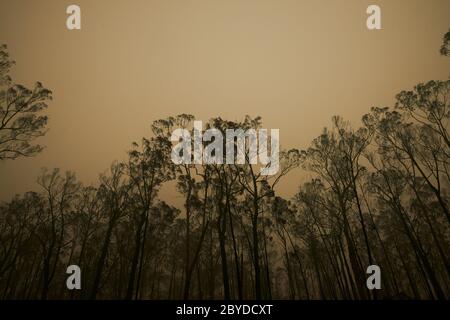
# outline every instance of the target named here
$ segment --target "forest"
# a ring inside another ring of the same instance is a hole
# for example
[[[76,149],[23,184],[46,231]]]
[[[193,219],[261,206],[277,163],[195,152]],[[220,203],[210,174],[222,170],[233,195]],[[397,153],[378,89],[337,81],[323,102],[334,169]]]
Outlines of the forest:
[[[264,177],[252,164],[173,164],[170,158],[172,145],[170,134],[176,127],[192,128],[194,115],[183,114],[154,121],[151,125],[152,135],[132,144],[125,161],[112,163],[107,173],[101,175],[96,186],[84,186],[73,172],[62,172],[58,169],[44,169],[37,179],[39,191],[17,195],[9,201],[0,203],[0,299],[329,299],[336,300],[401,299],[450,299],[450,289],[450,80],[431,80],[399,93],[392,107],[372,107],[362,118],[362,126],[357,128],[337,115],[306,149],[281,150],[278,174]],[[46,133],[47,117],[42,113],[48,106],[53,93],[38,82],[32,90],[14,83],[9,74],[13,63],[4,44],[0,49],[0,163],[38,154],[43,149],[34,140]],[[277,194],[278,184],[295,169],[306,171],[313,179],[300,185],[294,197],[286,199]],[[239,122],[214,117],[207,124],[224,132],[227,128],[257,129],[262,127],[262,118],[246,116]],[[66,286],[66,267],[78,264],[82,273],[82,290],[68,290]],[[370,265],[381,266],[382,290],[368,290],[366,286],[366,268]],[[181,209],[170,205],[160,198],[160,189],[170,183],[177,185],[173,192],[184,200]],[[440,55],[449,56],[450,30],[444,37]]]

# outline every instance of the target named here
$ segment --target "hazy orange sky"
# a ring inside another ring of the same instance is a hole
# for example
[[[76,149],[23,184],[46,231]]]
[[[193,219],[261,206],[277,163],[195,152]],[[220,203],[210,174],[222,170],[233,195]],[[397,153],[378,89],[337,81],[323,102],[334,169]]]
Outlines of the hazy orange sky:
[[[333,115],[338,114],[358,125],[362,116],[373,106],[393,105],[395,93],[431,79],[449,79],[450,59],[438,55],[442,37],[450,26],[450,0],[393,0],[389,1],[341,0],[320,1],[314,0],[178,0],[65,1],[59,0],[0,0],[0,42],[8,45],[10,54],[16,63],[12,71],[13,81],[31,87],[35,81],[40,81],[53,92],[54,98],[49,107],[49,133],[38,141],[46,147],[44,152],[33,158],[0,162],[0,200],[7,200],[15,194],[38,189],[35,180],[43,166],[75,171],[79,179],[86,184],[95,184],[99,174],[107,169],[112,161],[124,159],[132,142],[150,134],[150,125],[153,120],[181,113],[189,113],[204,121],[217,115],[232,120],[241,120],[246,114],[262,116],[264,128],[279,128],[282,148],[307,148],[311,140],[318,135]],[[66,30],[66,6],[78,3],[82,13],[82,31]],[[382,30],[369,31],[366,27],[366,9],[369,4],[378,4],[382,11]],[[301,172],[288,176],[281,188],[281,195],[291,196],[300,184]]]

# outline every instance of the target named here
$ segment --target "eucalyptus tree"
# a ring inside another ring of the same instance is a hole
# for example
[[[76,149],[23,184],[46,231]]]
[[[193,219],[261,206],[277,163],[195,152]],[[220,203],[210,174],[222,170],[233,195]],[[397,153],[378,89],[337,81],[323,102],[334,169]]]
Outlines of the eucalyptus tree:
[[[244,193],[243,201],[245,205],[246,212],[250,218],[251,228],[251,254],[254,270],[255,296],[257,300],[263,298],[261,284],[261,275],[259,217],[262,212],[262,201],[269,197],[273,197],[275,188],[280,181],[285,176],[292,170],[298,167],[302,160],[302,156],[301,152],[295,149],[280,153],[280,159],[275,159],[280,162],[280,167],[277,173],[271,176],[262,174],[263,170],[256,165],[252,164],[250,144],[240,146],[237,141],[234,141],[236,152],[240,148],[244,148],[243,152],[245,157],[244,164],[239,164],[235,162],[235,169],[239,172],[238,181]],[[262,125],[261,117],[252,118],[247,115],[243,122],[238,123],[236,127],[244,131],[253,130],[257,131]],[[279,141],[273,141],[269,140],[266,144],[263,143],[259,145],[259,156],[263,149],[272,148]],[[266,168],[271,166],[272,162],[267,162]]]
[[[346,131],[341,128],[338,119],[335,118],[334,125],[331,130],[325,128],[320,136],[313,140],[311,147],[308,147],[305,165],[305,169],[312,171],[320,177],[322,181],[330,191],[333,207],[337,208],[339,213],[337,221],[341,224],[346,245],[346,249],[350,262],[350,273],[354,275],[356,279],[357,289],[359,298],[366,298],[368,293],[364,281],[364,270],[362,265],[361,256],[356,241],[356,237],[352,228],[352,211],[356,193],[355,181],[361,168],[357,163],[362,151],[366,144],[365,139],[355,141],[355,136],[350,133],[350,137],[344,137]],[[360,219],[361,224],[365,225],[361,219],[362,213]]]
[[[48,107],[48,101],[52,99],[52,92],[46,88],[39,82],[36,83],[33,89],[29,89],[22,85],[13,83],[9,75],[9,72],[14,63],[9,56],[6,45],[0,45],[0,160],[9,159],[15,159],[19,157],[25,157],[34,156],[42,150],[42,146],[32,143],[36,138],[45,135],[48,117],[40,113]]]
[[[102,212],[102,228],[100,228],[103,232],[102,240],[97,254],[89,296],[89,299],[96,299],[101,283],[102,276],[105,266],[109,249],[113,235],[113,232],[121,218],[128,214],[128,210],[130,202],[130,185],[127,180],[125,173],[125,166],[123,163],[115,162],[111,165],[109,174],[103,174],[100,178],[99,195],[101,200]]]
[[[134,207],[132,215],[134,222],[134,246],[129,275],[130,273],[125,299],[137,298],[139,293],[140,279],[144,262],[144,252],[148,231],[150,210],[155,203],[159,190],[162,184],[174,178],[174,165],[170,159],[171,149],[171,142],[166,136],[156,135],[148,139],[143,137],[141,147],[136,143],[133,144],[134,149],[129,152],[129,158],[125,168],[129,180],[130,186],[129,192],[135,195]],[[159,132],[156,128],[157,124],[153,124],[153,133]]]
[[[51,283],[55,275],[58,265],[61,261],[61,254],[65,244],[67,229],[67,215],[72,211],[75,197],[77,197],[81,184],[77,182],[74,174],[70,172],[66,172],[65,176],[60,175],[59,169],[54,169],[49,172],[46,168],[38,179],[38,183],[43,189],[43,194],[45,201],[43,210],[44,214],[40,216],[42,220],[38,221],[39,229],[35,234],[41,246],[42,254],[42,280],[41,299],[47,299]]]
[[[430,162],[430,157],[437,156],[435,153],[427,154],[421,143],[425,133],[432,135],[427,126],[408,121],[410,117],[401,110],[391,110],[387,108],[373,108],[371,113],[364,117],[365,124],[374,130],[378,154],[370,154],[369,160],[375,171],[370,182],[374,186],[379,199],[388,204],[395,215],[410,243],[419,267],[424,276],[424,280],[432,297],[443,298],[445,295],[435,270],[432,265],[423,241],[424,234],[419,231],[423,224],[428,224],[432,234],[435,234],[435,226],[431,223],[429,211],[435,212],[438,207],[442,218],[446,220],[446,201],[444,193],[445,187],[441,182],[439,169],[433,174],[430,169],[436,162]],[[430,201],[434,197],[424,196],[428,193],[434,195],[437,206],[433,205]],[[448,266],[448,259],[441,249],[441,257]],[[414,221],[419,221],[422,223],[418,225]]]
[[[210,173],[207,167],[201,168],[197,165],[190,162],[184,163],[172,167],[177,180],[177,188],[185,197],[184,205],[185,211],[185,244],[184,277],[184,286],[183,295],[184,299],[188,299],[190,294],[192,276],[198,262],[199,257],[208,227],[210,222],[208,213],[209,203],[208,205],[210,182]],[[175,129],[181,129],[186,130],[191,133],[191,137],[196,135],[195,128],[193,128],[194,116],[187,114],[181,114],[174,117],[159,120],[154,122],[152,128],[155,134],[164,139],[170,140]],[[192,238],[195,234],[196,222],[198,222],[199,232],[197,239]],[[194,154],[195,150],[190,149],[188,155]],[[198,195],[201,191],[204,195]],[[171,159],[166,160],[172,163]],[[166,153],[170,157],[171,153]]]

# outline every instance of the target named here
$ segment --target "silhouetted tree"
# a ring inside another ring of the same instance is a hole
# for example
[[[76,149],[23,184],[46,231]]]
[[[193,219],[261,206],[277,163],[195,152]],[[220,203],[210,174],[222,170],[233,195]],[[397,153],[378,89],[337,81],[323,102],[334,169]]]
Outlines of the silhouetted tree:
[[[28,89],[20,84],[13,84],[9,74],[9,70],[14,63],[10,58],[5,45],[1,45],[0,48],[0,160],[5,159],[15,159],[22,156],[34,156],[43,149],[39,144],[31,144],[34,139],[45,134],[45,127],[47,123],[47,116],[43,115],[39,115],[41,111],[47,108],[47,103],[52,97],[51,91],[42,86],[41,82],[37,82],[32,90]]]

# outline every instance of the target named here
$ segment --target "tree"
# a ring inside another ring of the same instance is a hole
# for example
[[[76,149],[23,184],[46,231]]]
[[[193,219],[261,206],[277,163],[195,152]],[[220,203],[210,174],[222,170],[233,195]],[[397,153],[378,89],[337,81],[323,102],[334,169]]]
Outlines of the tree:
[[[143,139],[141,151],[135,142],[133,150],[129,152],[129,160],[126,166],[126,171],[129,178],[130,187],[130,191],[135,193],[137,197],[135,211],[136,215],[132,218],[135,220],[135,244],[130,273],[129,281],[127,291],[125,298],[130,299],[138,295],[144,257],[143,257],[148,230],[150,212],[158,193],[160,187],[165,182],[173,179],[174,171],[174,167],[170,160],[170,141],[165,136],[159,136],[149,139]]]
[[[18,84],[13,84],[9,75],[9,71],[14,62],[11,60],[7,51],[6,45],[0,46],[0,160],[7,159],[15,159],[19,157],[25,157],[34,156],[44,148],[37,144],[32,144],[33,140],[45,134],[45,129],[48,118],[44,115],[40,115],[41,111],[47,108],[47,102],[52,99],[52,92],[44,87],[40,82],[37,82],[32,90],[28,89],[22,85]]]

